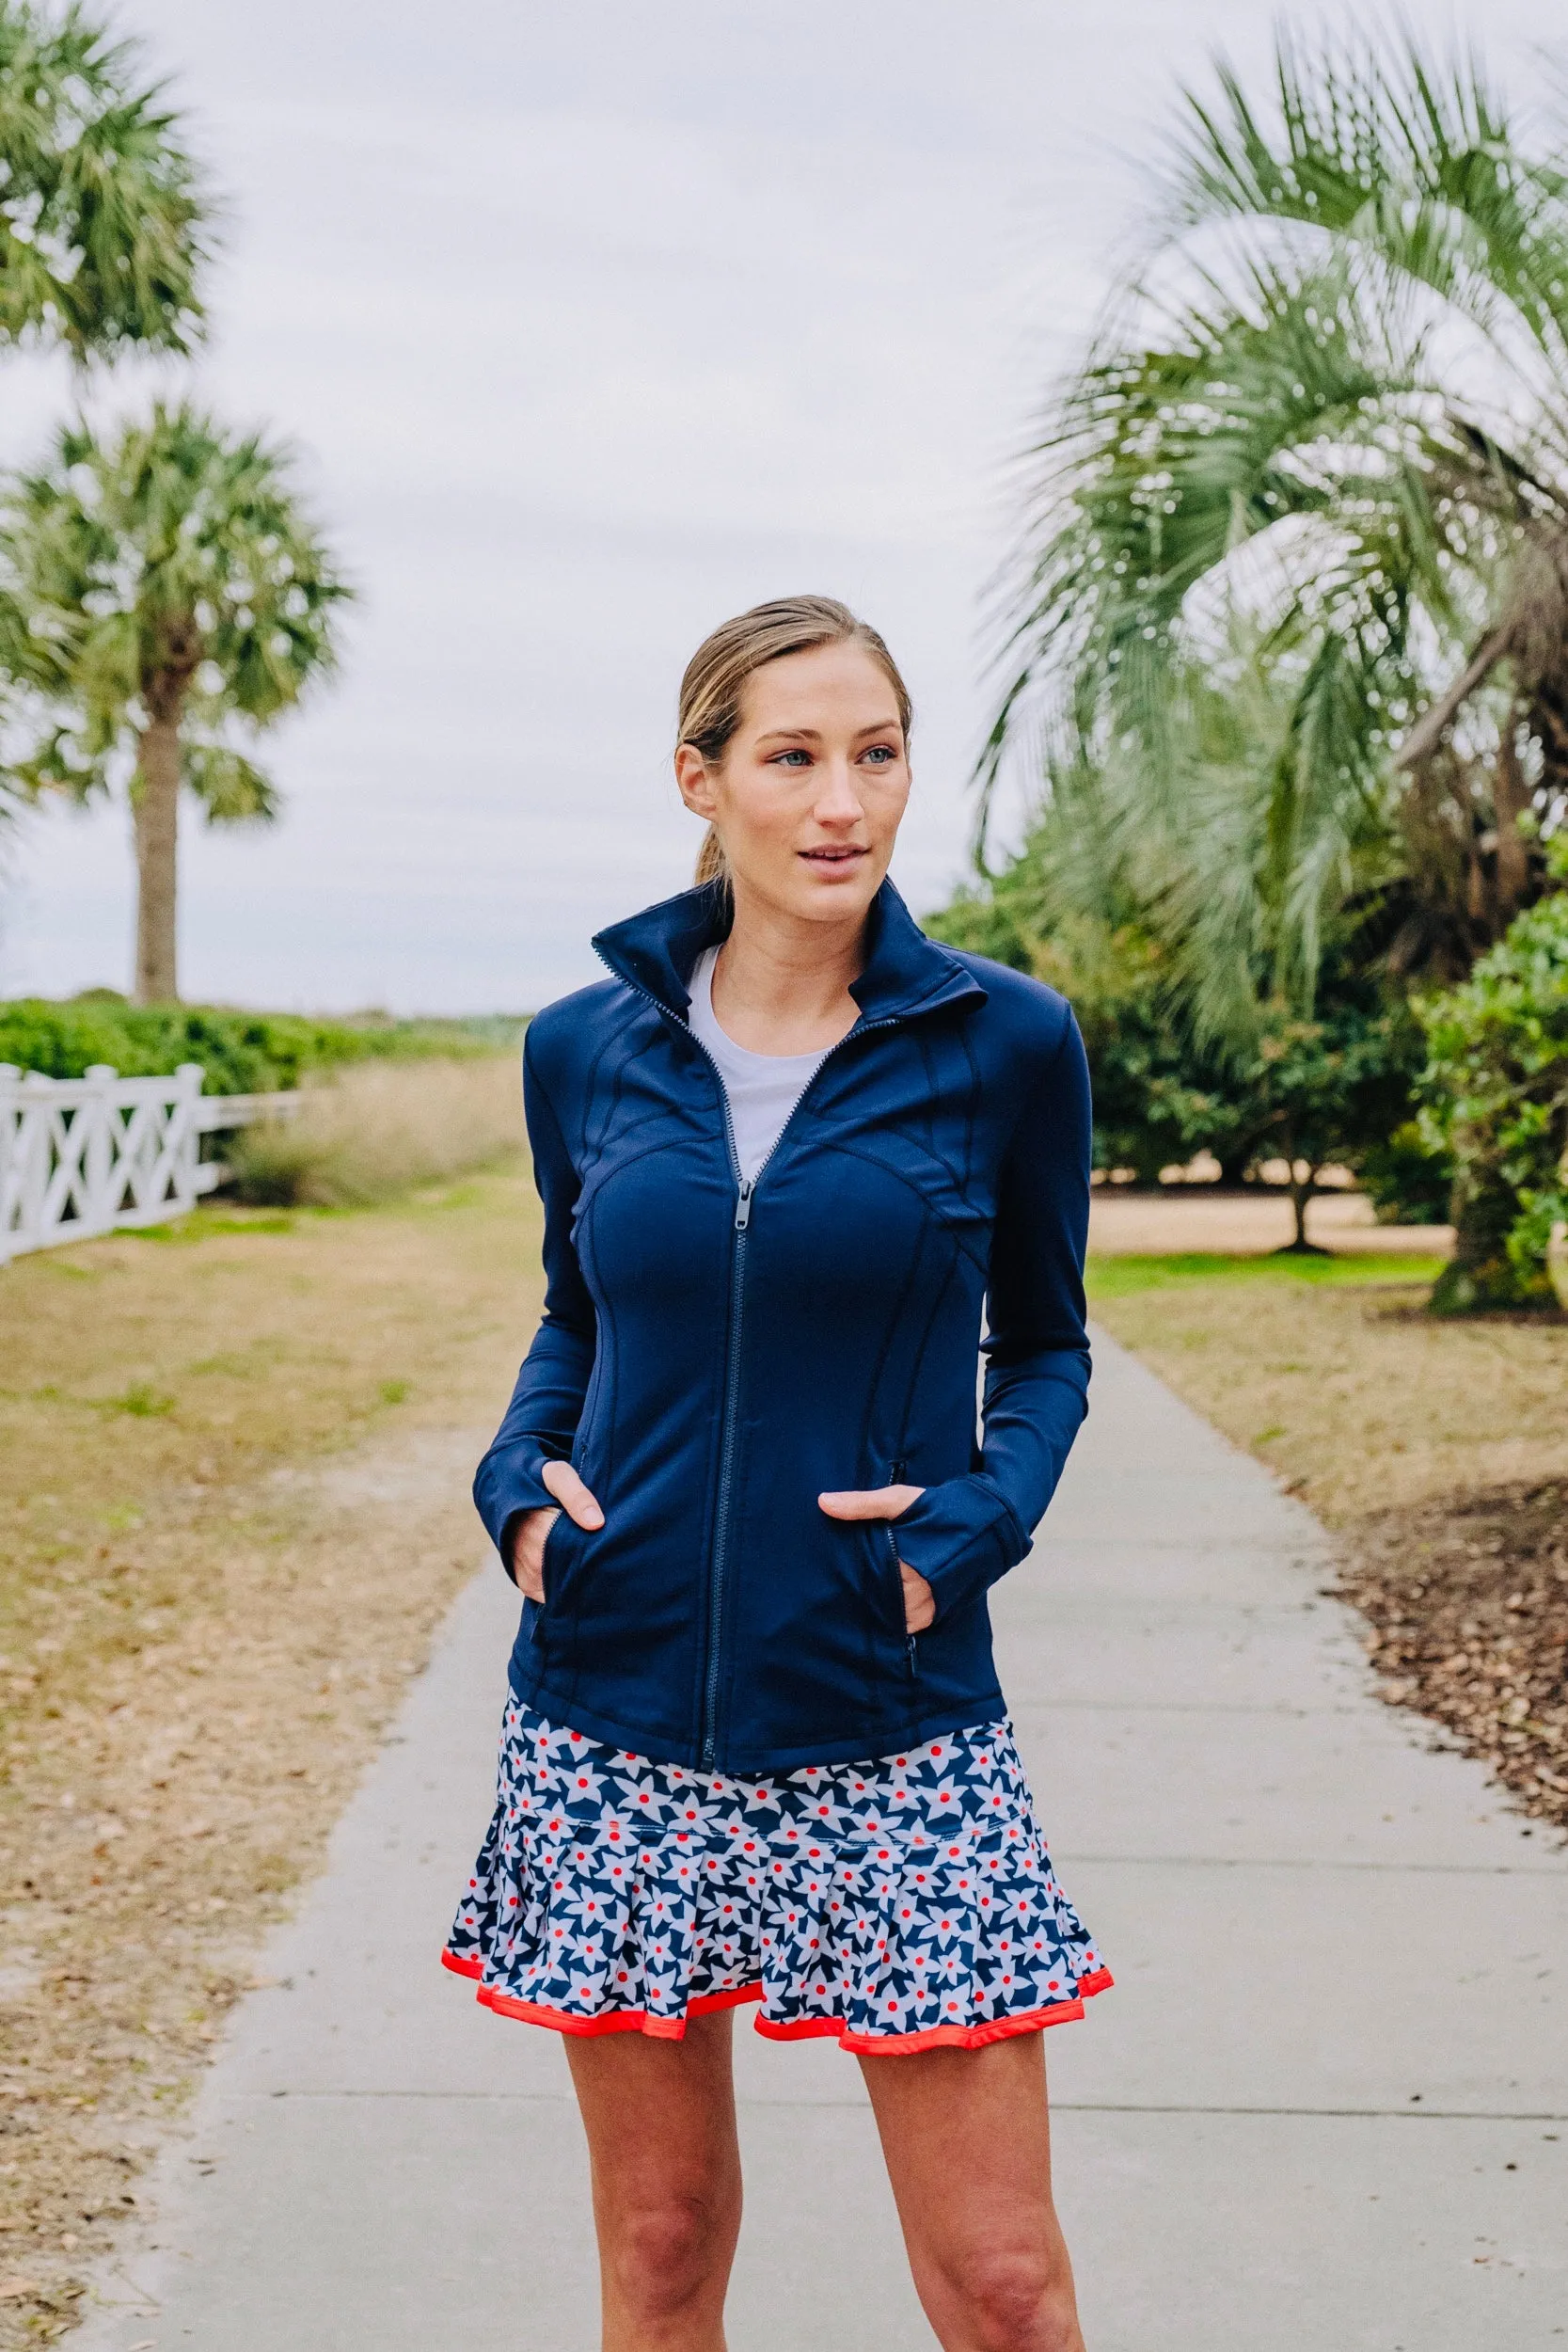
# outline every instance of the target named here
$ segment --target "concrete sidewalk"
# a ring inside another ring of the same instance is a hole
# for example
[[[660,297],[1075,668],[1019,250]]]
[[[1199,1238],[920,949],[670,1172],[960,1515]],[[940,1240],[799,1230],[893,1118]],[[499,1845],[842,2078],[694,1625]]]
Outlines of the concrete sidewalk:
[[[1093,1413],[1037,1552],[997,1596],[1004,1677],[1057,1866],[1115,1969],[1118,1988],[1049,2038],[1060,2201],[1078,2264],[1089,2352],[1551,2352],[1568,2334],[1568,1858],[1503,1810],[1476,1766],[1423,1749],[1421,1730],[1371,1699],[1349,1619],[1319,1597],[1323,1542],[1312,1519],[1112,1343],[1099,1340]],[[527,2352],[593,2352],[596,2294],[583,2149],[556,2037],[489,2017],[435,1959],[487,1811],[512,1597],[496,1572],[473,1584],[333,1843],[331,1867],[261,1966],[281,1981],[243,2003],[192,2118],[158,2165],[150,2233],[102,2278],[76,2352],[439,2352],[467,2343]],[[829,2043],[764,2043],[741,2015],[737,2039],[750,2205],[730,2309],[734,2352],[903,2352],[932,2341],[910,2289],[856,2064]]]

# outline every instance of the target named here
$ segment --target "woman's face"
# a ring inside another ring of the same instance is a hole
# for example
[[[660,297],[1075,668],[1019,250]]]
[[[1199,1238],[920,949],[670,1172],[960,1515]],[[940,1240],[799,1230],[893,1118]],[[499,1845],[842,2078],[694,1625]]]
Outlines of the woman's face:
[[[718,827],[736,888],[784,914],[836,922],[863,916],[887,871],[911,781],[895,691],[879,663],[862,645],[841,642],[776,660],[755,672],[745,688],[740,723],[720,762],[710,765],[689,744],[676,751],[676,777],[687,804]]]

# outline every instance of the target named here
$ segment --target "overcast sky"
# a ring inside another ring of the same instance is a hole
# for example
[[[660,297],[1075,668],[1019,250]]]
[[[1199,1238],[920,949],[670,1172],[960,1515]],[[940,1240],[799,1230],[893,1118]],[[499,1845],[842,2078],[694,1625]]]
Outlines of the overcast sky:
[[[272,735],[265,755],[287,800],[277,827],[206,834],[187,808],[182,851],[182,980],[187,997],[299,1008],[530,1009],[594,974],[591,931],[688,881],[698,831],[676,799],[668,764],[678,672],[709,626],[763,596],[809,588],[845,596],[884,630],[917,702],[916,791],[894,872],[917,909],[940,903],[962,871],[970,809],[964,780],[987,720],[981,596],[1012,530],[1005,472],[1046,382],[1084,336],[1141,201],[1140,171],[1180,85],[1220,45],[1250,70],[1265,56],[1272,10],[1245,0],[474,0],[447,15],[421,0],[270,0],[259,10],[194,0],[128,0],[118,17],[170,75],[230,212],[197,392],[237,422],[267,421],[297,443],[309,493],[359,591],[340,679]],[[123,809],[30,820],[0,893],[0,993],[126,984],[132,868]],[[1490,0],[1485,12],[1410,0],[1405,14],[1433,36],[1484,24],[1491,56],[1513,77],[1553,25],[1546,0]],[[0,370],[0,462],[29,457],[74,393],[57,363],[7,360]],[[117,378],[112,404],[146,398],[146,374]]]

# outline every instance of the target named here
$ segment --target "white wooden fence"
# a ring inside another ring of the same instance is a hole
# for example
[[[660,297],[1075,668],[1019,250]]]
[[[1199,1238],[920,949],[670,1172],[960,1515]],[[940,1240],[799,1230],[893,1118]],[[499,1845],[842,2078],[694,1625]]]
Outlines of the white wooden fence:
[[[299,1106],[298,1094],[202,1097],[203,1068],[182,1064],[173,1076],[121,1078],[111,1066],[94,1065],[80,1080],[58,1080],[0,1063],[0,1263],[19,1254],[121,1229],[156,1224],[189,1210],[199,1196],[214,1189],[226,1173],[220,1163],[199,1159],[202,1135],[227,1132],[258,1118],[289,1114]]]

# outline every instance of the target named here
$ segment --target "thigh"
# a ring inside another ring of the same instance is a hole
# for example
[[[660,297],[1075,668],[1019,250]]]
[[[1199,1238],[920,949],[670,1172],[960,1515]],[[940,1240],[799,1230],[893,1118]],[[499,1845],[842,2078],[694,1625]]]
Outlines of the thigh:
[[[722,2202],[738,2184],[739,2169],[732,2071],[732,2011],[725,2010],[690,2020],[682,2041],[665,2040],[634,2032],[566,2037],[568,2060],[589,2145],[596,2204],[612,2210],[673,2201]]]
[[[995,2341],[1079,2344],[1073,2310],[1071,2272],[1053,2202],[1049,2120],[1042,2034],[1008,2037],[977,2050],[940,2049],[914,2055],[861,2058],[918,2291],[944,2345],[992,2341],[991,2328],[974,2324],[981,2307],[1034,2301],[1039,2325],[1002,2330]]]

